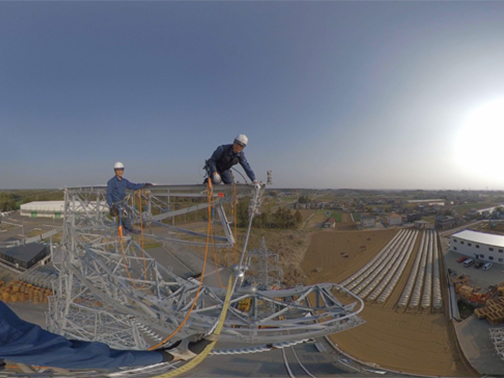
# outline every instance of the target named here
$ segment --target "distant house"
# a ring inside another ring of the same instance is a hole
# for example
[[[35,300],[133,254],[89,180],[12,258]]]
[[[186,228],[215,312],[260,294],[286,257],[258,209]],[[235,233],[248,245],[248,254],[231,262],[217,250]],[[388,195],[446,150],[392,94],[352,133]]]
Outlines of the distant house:
[[[464,217],[467,219],[473,219],[477,218],[478,214],[478,211],[474,208],[473,208],[468,211],[467,212]]]
[[[362,215],[360,219],[361,223],[361,227],[366,228],[370,228],[375,227],[376,222],[376,218],[375,216],[365,215],[363,217]]]
[[[329,218],[328,217],[324,223],[323,222],[323,227],[326,228],[335,228],[335,223],[336,223],[334,218],[330,217]]]
[[[407,221],[408,223],[412,223],[416,221],[421,220],[422,216],[420,213],[414,212],[407,215]]]
[[[431,226],[430,222],[421,220],[417,221],[415,221],[414,224],[415,228],[420,229],[430,229],[431,227]]]
[[[387,217],[387,222],[389,226],[394,226],[403,224],[402,223],[402,217],[399,215],[395,213],[393,213],[388,216]]]
[[[435,227],[438,228],[442,229],[449,228],[456,226],[457,223],[455,218],[451,216],[441,216],[443,215],[436,217],[435,223]]]

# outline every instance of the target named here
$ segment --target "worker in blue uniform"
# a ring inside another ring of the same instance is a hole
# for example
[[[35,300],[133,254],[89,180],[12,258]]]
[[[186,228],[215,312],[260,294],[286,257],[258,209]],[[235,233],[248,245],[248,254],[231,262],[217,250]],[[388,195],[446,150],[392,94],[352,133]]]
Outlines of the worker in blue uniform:
[[[112,369],[124,366],[144,366],[164,362],[174,362],[178,360],[188,360],[201,353],[206,346],[212,342],[212,335],[200,338],[193,336],[176,343],[169,347],[151,351],[129,350],[118,350],[110,348],[106,344],[98,342],[88,342],[69,339],[42,329],[40,326],[22,320],[4,303],[0,300],[0,363],[2,359],[38,366],[46,366],[73,369]]]
[[[249,178],[257,188],[259,186],[254,173],[245,157],[243,150],[248,143],[248,139],[245,135],[241,134],[234,139],[233,144],[222,145],[217,148],[206,162],[207,173],[212,179],[212,184],[220,184],[221,182],[225,184],[231,184],[233,180],[230,170],[233,166],[239,163],[242,167]]]
[[[110,214],[113,216],[119,216],[118,222],[122,223],[124,229],[132,233],[139,233],[139,231],[133,228],[131,222],[131,210],[124,201],[123,201],[126,195],[126,189],[134,191],[141,189],[147,186],[151,186],[153,184],[147,183],[135,184],[123,177],[124,171],[124,165],[120,162],[116,162],[114,168],[115,176],[108,181],[107,186],[107,202],[110,209]]]

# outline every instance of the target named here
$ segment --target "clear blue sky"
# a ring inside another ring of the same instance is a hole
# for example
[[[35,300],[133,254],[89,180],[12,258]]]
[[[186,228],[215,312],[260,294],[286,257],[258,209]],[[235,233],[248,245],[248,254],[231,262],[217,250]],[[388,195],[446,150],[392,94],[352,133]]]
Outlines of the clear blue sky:
[[[0,2],[0,188],[50,188],[81,185],[104,184],[113,174],[113,164],[119,160],[126,165],[125,177],[134,182],[188,184],[201,183],[200,167],[218,145],[232,142],[237,133],[246,133],[250,141],[245,153],[259,179],[266,180],[266,170],[273,170],[274,187],[338,188],[504,189],[504,179],[498,153],[480,161],[496,169],[484,175],[477,168],[467,169],[461,161],[457,139],[469,116],[481,107],[504,97],[504,2],[185,2]],[[482,134],[484,147],[502,152],[502,142],[490,131]],[[464,146],[471,155],[486,156],[485,151]]]

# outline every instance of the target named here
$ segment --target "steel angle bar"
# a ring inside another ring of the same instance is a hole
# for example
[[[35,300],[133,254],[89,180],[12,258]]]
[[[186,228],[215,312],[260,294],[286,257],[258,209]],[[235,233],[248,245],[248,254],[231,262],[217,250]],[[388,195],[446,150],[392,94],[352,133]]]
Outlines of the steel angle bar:
[[[158,221],[174,217],[175,216],[186,214],[204,209],[214,205],[219,206],[223,204],[228,203],[232,201],[232,197],[222,197],[224,198],[219,198],[215,200],[214,204],[210,204],[207,202],[198,204],[185,208],[177,210],[169,211],[158,215],[152,216],[151,221]],[[237,195],[238,199],[246,196],[246,194]]]
[[[87,259],[89,259],[89,263],[85,263],[81,266],[81,270],[80,274],[84,274],[88,281],[92,282],[94,289],[98,290],[100,289],[105,291],[107,295],[113,298],[118,298],[119,293],[118,291],[118,287],[113,281],[114,278],[109,268],[103,265],[103,262],[99,259],[90,251],[86,255]],[[125,284],[120,286],[124,288]],[[124,290],[121,292],[124,293]],[[88,288],[91,290],[92,288]]]
[[[172,192],[160,193],[158,192],[154,193],[156,197],[164,197],[162,196],[171,197],[192,198],[207,198],[208,196],[206,192],[207,191],[203,191],[205,192],[193,193]],[[220,198],[218,193],[213,193],[212,197],[216,198]]]
[[[153,235],[144,234],[145,237],[148,237],[152,239],[163,241],[180,244],[186,245],[199,246],[206,246],[206,242],[200,242],[184,240],[179,239],[175,238],[171,238]],[[219,243],[215,244],[215,247],[224,248],[233,247],[234,243],[229,242],[227,243]]]
[[[153,221],[158,221],[174,217],[180,215],[186,214],[204,209],[208,208],[211,204],[206,203],[203,203],[195,205],[183,209],[171,211],[161,214],[153,216],[150,220]]]
[[[169,230],[185,233],[189,235],[194,236],[205,238],[207,238],[208,235],[206,233],[202,233],[186,229],[179,227],[169,225],[158,222],[154,222],[154,223],[163,227]],[[229,242],[229,241],[226,237],[218,236],[213,236],[214,240],[224,241]],[[146,234],[144,236],[148,237],[152,237],[154,235],[150,235]]]
[[[221,204],[220,204],[216,207],[220,218],[221,222],[228,244],[234,245],[235,244],[235,240],[233,234],[233,233],[230,227],[230,222],[228,222],[225,212]]]
[[[146,262],[148,274],[155,275],[155,281],[151,278],[152,284],[165,281],[158,276],[161,274],[160,269],[164,273],[166,278],[170,279],[169,284],[181,284],[182,280],[176,276],[169,270],[159,265],[155,259],[151,257],[148,253],[143,251],[139,245],[135,242],[129,242],[125,249],[125,258],[128,263],[132,261],[138,262],[145,260]],[[107,259],[107,261],[112,261],[117,267],[111,271],[115,274],[119,269],[123,269],[124,266],[122,253],[120,254],[115,251],[110,253],[102,251],[98,251],[100,255]],[[134,253],[141,253],[142,256],[138,256]],[[95,249],[88,249],[91,251],[96,253]],[[141,267],[142,271],[145,268]]]
[[[228,327],[232,325],[238,324],[245,325],[251,324],[249,320],[247,319],[246,314],[229,305],[228,312],[228,319],[225,321]],[[207,322],[214,314],[218,314],[222,306],[221,305],[217,306],[212,306],[204,307],[195,313],[201,316],[206,315]]]
[[[69,266],[69,268],[77,277],[84,284],[85,284],[92,293],[103,301],[104,300],[110,308],[117,312],[117,314],[123,314],[132,316],[138,319],[142,319],[144,320],[148,318],[143,312],[139,311],[133,307],[119,302],[108,296],[95,287],[89,280],[80,274],[79,270],[73,267],[74,266]]]
[[[155,192],[163,190],[193,191],[198,190],[202,192],[206,192],[207,186],[203,184],[185,185],[179,185],[157,184],[152,185],[154,186],[149,187],[150,192]],[[214,185],[213,190],[217,192],[233,192],[233,185]],[[253,186],[245,184],[235,184],[237,191],[253,191]],[[102,187],[105,189],[107,187]]]

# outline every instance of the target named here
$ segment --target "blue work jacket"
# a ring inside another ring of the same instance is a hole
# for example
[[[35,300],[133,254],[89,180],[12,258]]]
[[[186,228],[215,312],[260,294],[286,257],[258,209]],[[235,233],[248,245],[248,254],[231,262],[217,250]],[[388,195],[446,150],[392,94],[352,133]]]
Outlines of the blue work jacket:
[[[213,175],[213,173],[217,171],[220,174],[229,170],[233,166],[239,163],[241,165],[245,172],[252,182],[255,182],[255,175],[244,155],[243,151],[237,152],[239,153],[234,153],[233,148],[233,144],[219,146],[214,152],[208,162],[211,171],[210,174]]]
[[[110,208],[115,202],[123,200],[126,195],[126,189],[136,191],[134,190],[142,189],[145,185],[144,183],[140,184],[136,184],[132,183],[125,178],[124,177],[120,180],[115,176],[109,180],[107,184],[107,202]]]
[[[153,351],[115,350],[100,342],[89,342],[74,340],[69,340],[64,337],[44,330],[39,326],[22,320],[4,303],[0,300],[0,359],[4,359],[31,365],[57,367],[72,369],[112,369],[123,366],[143,366],[163,362],[163,355],[159,352]]]

